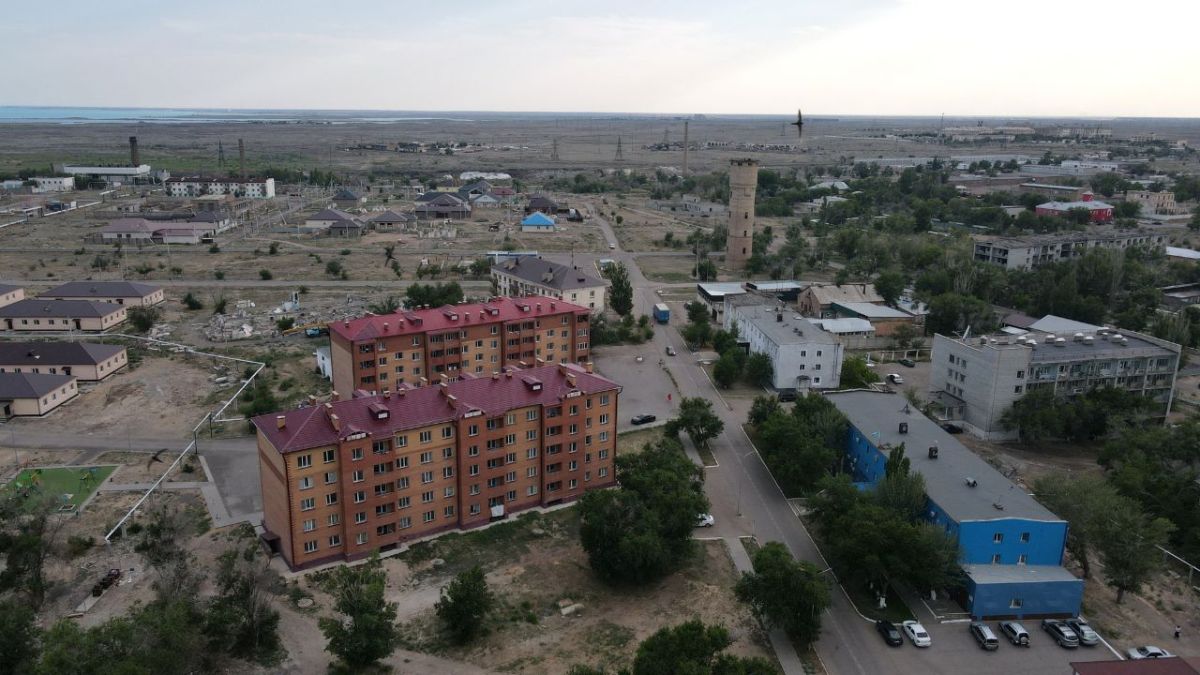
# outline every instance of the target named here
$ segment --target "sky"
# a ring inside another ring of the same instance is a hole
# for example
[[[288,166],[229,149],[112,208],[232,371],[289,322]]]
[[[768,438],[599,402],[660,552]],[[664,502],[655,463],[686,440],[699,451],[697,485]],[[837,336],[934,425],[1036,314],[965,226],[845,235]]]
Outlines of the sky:
[[[802,106],[808,114],[1200,117],[1200,2],[1189,0],[830,0],[621,0],[581,2],[570,0],[441,1],[217,0],[183,3],[144,0],[62,0],[53,3],[11,2],[1,11],[0,105],[475,111],[556,111],[737,114],[785,114]]]

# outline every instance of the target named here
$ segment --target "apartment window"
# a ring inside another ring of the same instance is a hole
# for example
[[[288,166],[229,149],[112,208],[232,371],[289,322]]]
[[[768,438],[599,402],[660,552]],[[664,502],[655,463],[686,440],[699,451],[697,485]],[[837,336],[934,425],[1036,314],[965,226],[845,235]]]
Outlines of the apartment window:
[[[431,510],[423,513],[423,522],[427,523],[432,522],[435,518],[435,511]]]
[[[532,430],[527,430],[526,435],[526,440],[531,441],[537,438],[537,429],[530,429]]]
[[[304,549],[305,553],[312,553],[318,550],[318,544],[316,540],[311,540],[304,543]]]
[[[351,457],[353,461],[357,461],[362,460],[364,456],[364,452],[362,448],[355,448],[351,450]]]
[[[396,460],[395,464],[397,469],[403,469],[409,466],[409,457],[401,457]]]
[[[478,425],[473,424],[468,426],[468,436],[477,436],[479,432]]]
[[[538,490],[537,485],[531,485],[527,487],[527,496],[533,496],[537,494]]]
[[[367,518],[366,512],[356,512],[354,518],[354,524],[362,524],[366,522]]]
[[[380,504],[376,505],[375,510],[375,516],[381,516],[393,512],[394,507],[390,502],[388,503]]]
[[[601,414],[599,417],[599,424],[604,425],[609,423],[609,414]]]
[[[1018,556],[1017,565],[1027,565],[1027,558],[1028,558],[1027,554],[1021,554]]]
[[[444,517],[449,518],[453,517],[455,512],[455,508],[453,505],[449,505],[444,508]]]
[[[339,514],[333,513],[334,514],[329,514],[328,519],[328,526],[336,526],[339,524],[340,520]]]
[[[1001,562],[1001,554],[997,553],[998,554],[993,554],[991,561],[992,564],[1000,564]]]
[[[448,466],[443,468],[442,473],[443,479],[448,479],[453,477],[453,467]]]
[[[453,427],[447,426],[442,428],[441,435],[443,439],[448,439],[453,437]]]
[[[423,464],[431,463],[433,460],[433,453],[428,451],[421,453],[420,458],[420,463]]]
[[[382,463],[373,465],[373,475],[379,476],[392,471],[392,464],[389,462]]]
[[[1030,532],[1022,532],[1020,536],[1020,543],[1028,543],[1030,540]]]
[[[537,466],[527,468],[527,477],[530,478],[536,477],[537,473]]]
[[[328,540],[329,546],[330,548],[339,547],[341,544],[340,539],[340,535],[331,535]]]
[[[357,504],[357,503],[361,503],[365,501],[366,497],[365,491],[356,491],[353,496],[353,502]]]
[[[315,530],[317,526],[317,521],[314,519],[308,519],[303,521],[302,528],[304,532],[309,532]]]
[[[336,492],[326,494],[326,505],[330,506],[338,503],[338,497]]]
[[[453,447],[447,447],[443,449],[442,455],[443,459],[449,459],[453,458]]]
[[[476,503],[477,504],[471,504],[469,508],[469,514],[473,516],[474,515],[480,515],[480,505]]]
[[[363,470],[354,470],[352,473],[352,481],[357,483],[358,482],[362,482],[364,479],[364,474]]]
[[[568,470],[570,471],[574,471],[578,469],[578,464],[577,460],[571,460],[568,465]]]
[[[477,457],[479,454],[479,445],[473,445],[468,448],[468,457]]]
[[[406,516],[400,518],[398,523],[399,529],[406,529],[411,527],[412,522],[410,517]]]
[[[1023,389],[1024,388],[1020,385],[1016,385],[1015,387],[1014,385],[1014,393],[1017,394],[1021,394]]]
[[[299,479],[299,489],[304,490],[312,488],[313,482],[311,477],[303,477]]]
[[[363,532],[359,532],[356,537],[356,541],[358,545],[365,545],[369,539],[367,533]]]
[[[1017,379],[1023,379],[1025,375],[1025,371],[1021,370],[1019,370],[1016,375]]]
[[[472,484],[469,489],[469,495],[476,495],[480,494],[480,484]]]
[[[511,502],[515,501],[517,498],[517,494],[515,490],[509,490],[506,495],[508,501]]]
[[[324,463],[331,463],[335,461],[336,457],[336,451],[331,449],[329,450],[325,450],[322,454]]]
[[[515,471],[511,471],[506,474],[506,482],[509,483],[515,482],[517,478]]]
[[[515,463],[517,460],[517,456],[515,452],[508,452],[505,457],[505,463],[508,464]]]
[[[993,535],[993,544],[1001,544],[1003,541],[1003,533],[998,532]]]
[[[305,454],[297,457],[297,468],[306,468],[311,467],[312,463],[312,458],[311,454]]]
[[[325,484],[331,484],[337,481],[337,472],[326,472],[324,480]]]
[[[604,406],[609,404],[609,395],[607,394],[602,394],[600,397],[600,405]]]
[[[608,440],[609,434],[607,431],[601,431],[598,436],[598,440],[601,442],[604,442]]]
[[[568,489],[576,489],[578,484],[578,480],[576,479],[570,479],[568,482]]]
[[[598,477],[602,478],[607,476],[608,474],[608,469],[605,467],[603,467],[598,470]]]
[[[602,460],[607,458],[609,453],[607,449],[599,450],[598,457],[601,461]]]
[[[426,443],[431,442],[432,435],[432,431],[422,431],[419,435],[419,441],[422,443]]]
[[[536,447],[532,447],[527,450],[527,459],[535,459],[538,454],[538,450]]]
[[[1011,609],[1018,609],[1022,608],[1023,604],[1023,600],[1020,598],[1014,598],[1010,600],[1010,605],[1009,605]]]
[[[374,493],[376,497],[383,496],[389,494],[393,491],[393,486],[391,482],[386,483],[378,484],[374,486]]]
[[[395,437],[395,447],[406,447],[408,443],[407,439],[407,435],[401,435]]]
[[[443,493],[443,498],[452,498],[455,493],[455,489],[452,485],[444,488]]]
[[[315,508],[315,498],[305,498],[300,501],[300,507],[302,511],[311,510]]]
[[[475,476],[479,475],[479,464],[473,464],[469,466],[469,476]]]
[[[532,421],[538,419],[538,412],[535,408],[526,412],[526,421]]]

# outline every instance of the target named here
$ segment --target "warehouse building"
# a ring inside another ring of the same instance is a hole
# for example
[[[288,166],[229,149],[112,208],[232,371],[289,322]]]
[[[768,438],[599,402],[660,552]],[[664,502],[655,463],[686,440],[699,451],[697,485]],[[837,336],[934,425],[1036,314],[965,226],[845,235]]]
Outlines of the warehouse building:
[[[926,493],[925,518],[957,540],[965,581],[962,587],[951,592],[975,619],[1065,617],[1079,614],[1084,582],[1062,567],[1068,524],[940,428],[938,424],[907,404],[903,397],[888,393],[859,390],[826,394],[830,401],[847,417],[851,425],[847,436],[846,463],[855,481],[870,487],[885,477],[888,454],[893,448],[904,445],[913,470],[924,478]]]

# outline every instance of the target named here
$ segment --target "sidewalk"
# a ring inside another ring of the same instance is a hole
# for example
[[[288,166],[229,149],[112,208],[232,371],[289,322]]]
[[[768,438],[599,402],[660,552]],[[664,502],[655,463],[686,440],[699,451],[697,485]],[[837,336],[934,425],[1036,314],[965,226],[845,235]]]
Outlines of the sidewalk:
[[[805,675],[806,671],[791,641],[781,629],[776,628],[769,631],[769,638],[774,652],[783,672],[787,675]],[[737,538],[728,537],[723,539],[739,574],[743,572],[753,572],[753,567],[750,559],[741,541]]]

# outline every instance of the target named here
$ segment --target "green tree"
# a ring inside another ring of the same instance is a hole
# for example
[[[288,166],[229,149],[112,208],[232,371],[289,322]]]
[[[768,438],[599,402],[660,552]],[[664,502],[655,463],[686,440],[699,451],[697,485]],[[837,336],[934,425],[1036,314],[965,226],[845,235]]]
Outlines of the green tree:
[[[1108,517],[1122,500],[1114,486],[1102,476],[1088,474],[1076,475],[1056,473],[1038,477],[1033,484],[1036,498],[1054,513],[1068,522],[1066,549],[1081,567],[1085,579],[1090,578],[1090,559],[1096,548],[1109,530]]]
[[[685,308],[687,315],[687,319],[689,323],[709,323],[711,318],[710,310],[706,304],[697,300],[693,300],[685,304]]]
[[[784,545],[778,542],[768,542],[755,552],[752,560],[754,572],[743,574],[735,589],[738,598],[750,605],[754,614],[765,626],[782,628],[802,649],[813,643],[820,634],[821,615],[831,602],[829,587],[821,577],[821,570],[808,561],[796,561]]]
[[[368,306],[368,310],[374,314],[379,315],[386,315],[395,313],[401,308],[401,302],[395,296],[389,295],[383,299]]]
[[[609,304],[617,314],[622,316],[629,315],[633,308],[633,290],[629,278],[627,268],[623,262],[608,266],[605,270],[604,275],[610,282],[610,287],[608,292]]]
[[[894,307],[904,290],[906,283],[905,277],[901,272],[894,270],[889,270],[881,273],[875,280],[874,285],[876,291],[886,304]]]
[[[717,280],[718,272],[716,264],[710,259],[706,257],[696,265],[695,273],[699,281],[703,282]]]
[[[712,376],[717,386],[723,389],[728,389],[738,380],[742,373],[741,365],[737,356],[733,350],[730,350],[721,355],[713,367]]]
[[[681,332],[682,336],[687,343],[698,347],[708,343],[711,340],[713,332],[711,324],[706,321],[702,322],[692,322],[687,324]]]
[[[32,671],[31,667],[40,652],[41,634],[35,623],[36,616],[32,608],[26,604],[10,600],[0,601],[0,675],[22,675]]]
[[[867,364],[863,357],[848,357],[843,359],[840,375],[840,389],[857,389],[867,387],[871,384],[879,381],[879,377]]]
[[[368,563],[352,567],[342,566],[335,569],[327,582],[335,601],[335,609],[341,617],[321,617],[319,627],[328,640],[327,650],[339,658],[353,672],[360,672],[394,652],[398,639],[398,631],[395,624],[397,604],[386,602],[386,575],[376,553]]]
[[[290,330],[295,326],[295,317],[282,317],[276,320],[276,327],[278,331],[283,332]]]
[[[720,435],[724,429],[724,422],[713,411],[711,400],[700,397],[685,397],[680,401],[679,410],[676,420],[680,427],[698,448],[707,447],[710,440]]]
[[[707,626],[697,619],[676,626],[660,629],[640,644],[634,659],[631,675],[772,675],[777,671],[773,664],[762,659],[737,657],[720,653],[733,643],[727,630],[720,626]]]
[[[709,505],[702,491],[700,470],[686,457],[678,440],[663,438],[656,444],[647,444],[641,453],[617,457],[617,479],[620,489],[588,492],[580,501],[580,537],[592,568],[603,580],[616,583],[642,584],[661,577],[676,568],[693,553],[692,533],[698,514],[706,512]]]
[[[153,307],[130,307],[127,311],[127,317],[135,331],[143,333],[148,332],[158,320],[161,315],[160,309]]]
[[[433,307],[438,307],[457,304],[464,299],[464,292],[459,282],[450,282],[445,284],[440,283],[434,284],[427,284],[415,283],[409,286],[406,291],[405,304],[410,308],[416,308],[424,306]]]
[[[474,260],[470,265],[469,270],[470,275],[475,278],[480,279],[489,275],[491,271],[492,265],[491,260],[485,257]]]
[[[259,272],[260,278],[265,281],[266,280],[270,280],[274,277],[271,271],[267,269],[261,269]]]
[[[761,395],[754,398],[748,417],[748,421],[751,426],[759,426],[776,413],[782,410],[778,397],[771,395]]]
[[[274,664],[282,657],[283,651],[278,632],[280,615],[270,604],[268,588],[277,578],[256,546],[251,545],[243,550],[232,548],[226,551],[218,558],[217,593],[209,603],[204,622],[204,630],[214,650],[227,652],[236,657],[268,665]]]
[[[0,571],[0,592],[13,591],[19,593],[25,603],[35,609],[41,606],[52,584],[46,573],[46,561],[50,558],[65,520],[54,516],[57,507],[56,498],[50,495],[23,497],[18,491],[14,490],[5,495],[0,495],[0,557],[4,557],[5,565]]]
[[[495,599],[488,587],[484,573],[481,567],[477,565],[462,572],[449,584],[441,589],[440,598],[436,604],[436,612],[446,625],[454,641],[464,645],[482,631],[486,616],[495,604]]]
[[[1106,583],[1117,591],[1116,603],[1121,603],[1126,592],[1139,592],[1142,586],[1160,571],[1163,558],[1158,548],[1166,545],[1175,527],[1168,519],[1148,517],[1136,504],[1129,503],[1107,514],[1109,521],[1107,535],[1099,543],[1100,556],[1104,566],[1104,575]]]
[[[774,381],[774,371],[773,364],[770,357],[766,354],[761,352],[750,354],[747,358],[744,369],[745,379],[748,383],[755,386],[768,387],[772,385]]]
[[[195,293],[189,291],[184,297],[182,301],[187,310],[195,311],[203,308],[203,303],[193,294]]]

